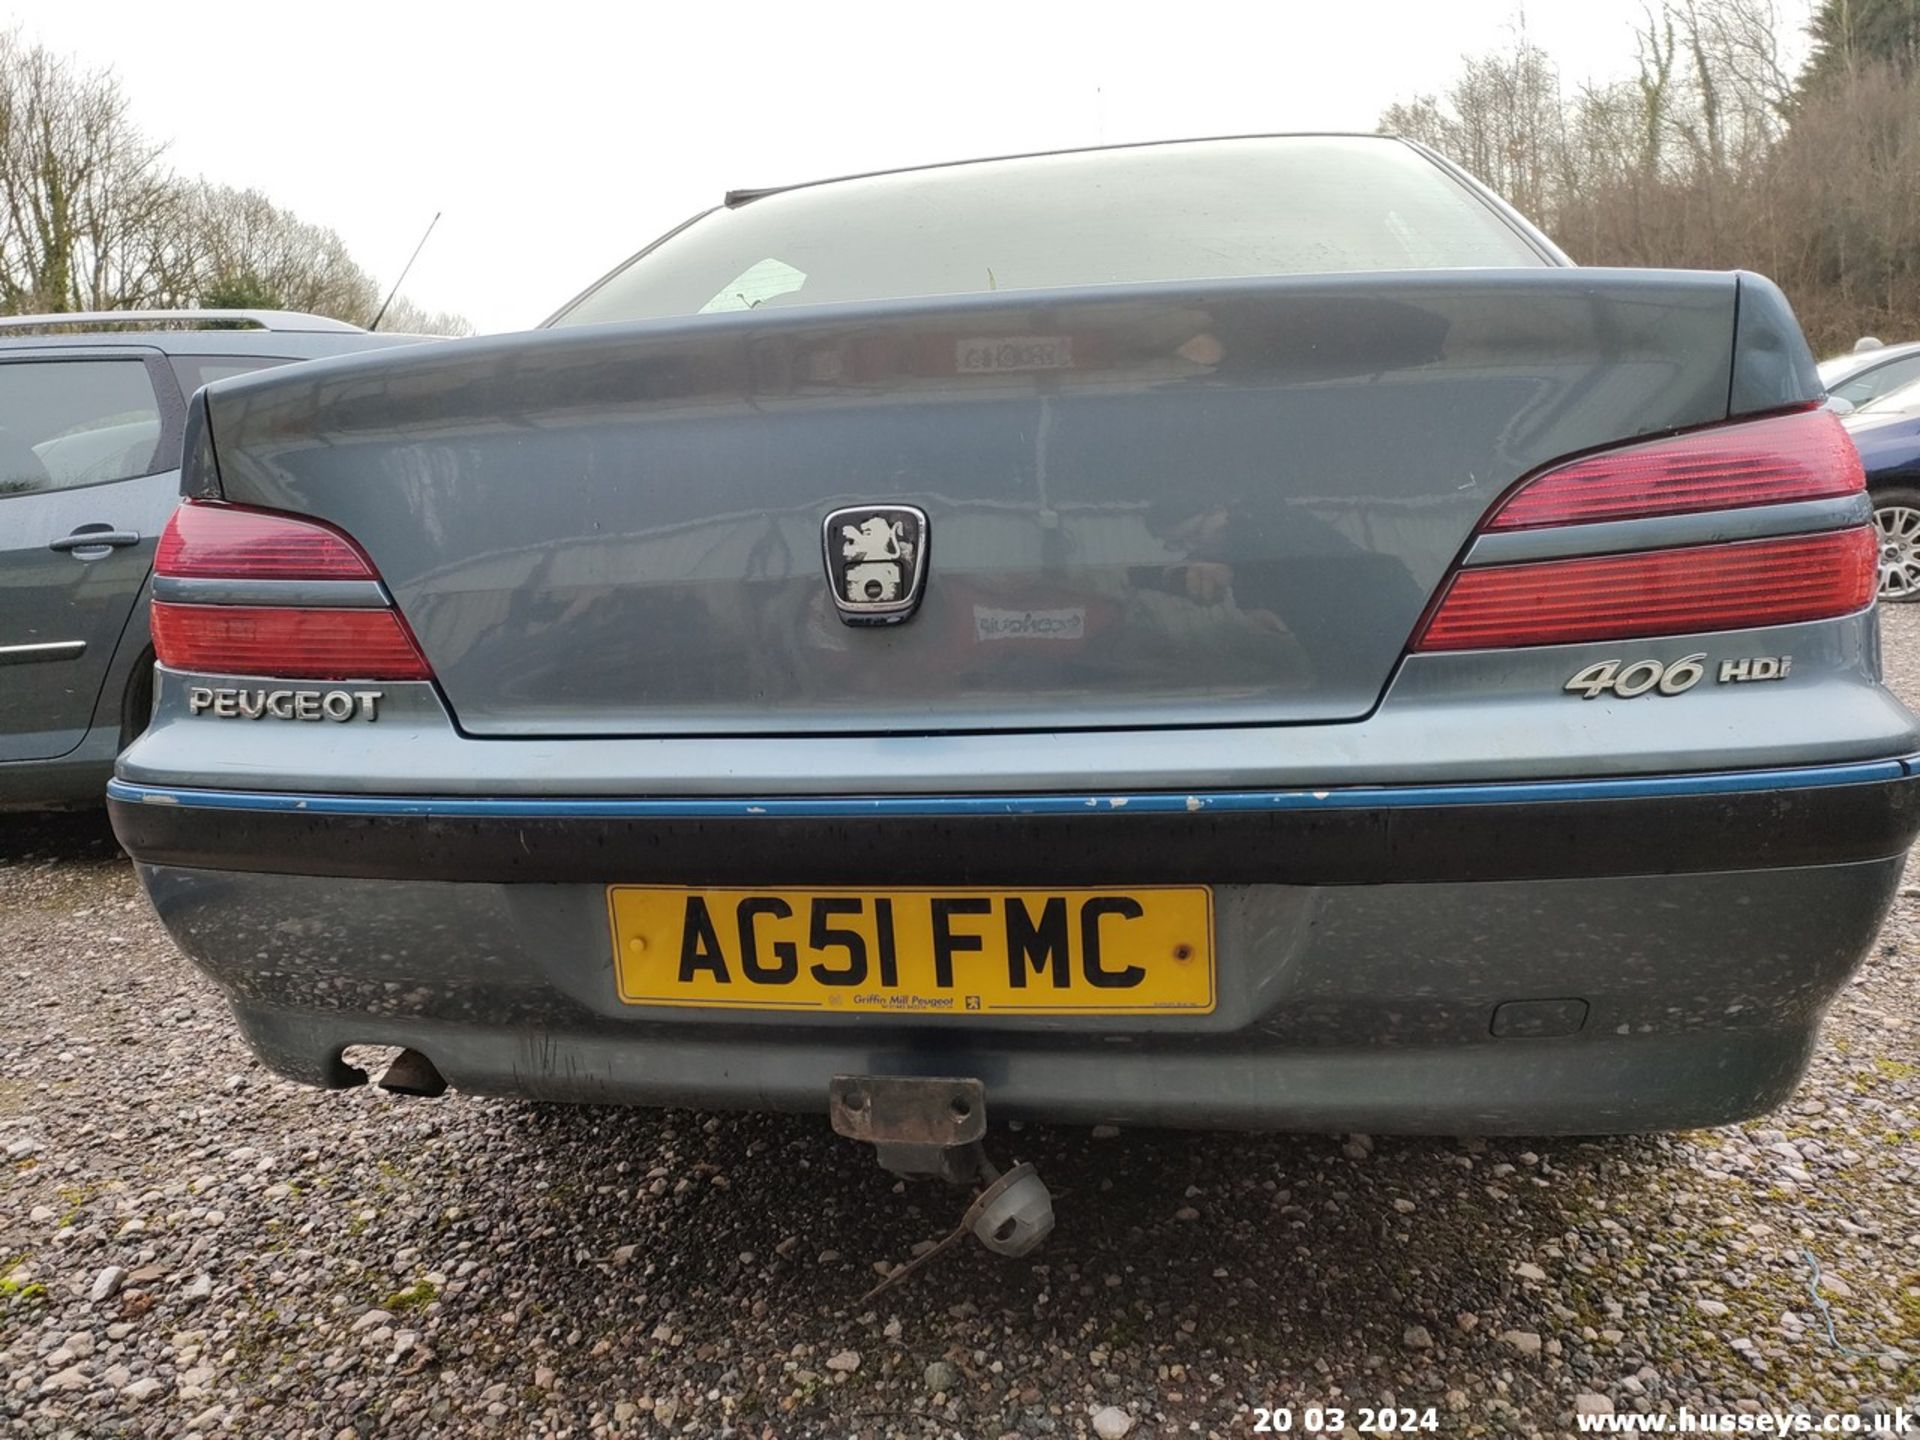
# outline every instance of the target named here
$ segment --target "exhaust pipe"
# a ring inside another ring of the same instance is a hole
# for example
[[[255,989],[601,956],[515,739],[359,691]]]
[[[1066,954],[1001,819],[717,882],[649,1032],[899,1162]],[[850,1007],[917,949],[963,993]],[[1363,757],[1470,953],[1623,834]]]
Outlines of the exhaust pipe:
[[[408,1048],[403,1050],[386,1068],[377,1083],[382,1088],[392,1093],[431,1098],[444,1094],[448,1088],[447,1082],[430,1060],[415,1049]]]

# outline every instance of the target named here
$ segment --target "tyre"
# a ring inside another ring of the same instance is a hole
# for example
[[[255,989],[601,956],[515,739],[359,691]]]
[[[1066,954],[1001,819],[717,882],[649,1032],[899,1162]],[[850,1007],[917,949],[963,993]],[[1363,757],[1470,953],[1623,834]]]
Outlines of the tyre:
[[[1873,519],[1880,546],[1879,598],[1885,603],[1911,603],[1920,599],[1920,487],[1890,486],[1872,491]]]
[[[149,649],[136,665],[123,697],[120,748],[123,750],[142,734],[150,722],[155,702],[154,669],[155,657]]]

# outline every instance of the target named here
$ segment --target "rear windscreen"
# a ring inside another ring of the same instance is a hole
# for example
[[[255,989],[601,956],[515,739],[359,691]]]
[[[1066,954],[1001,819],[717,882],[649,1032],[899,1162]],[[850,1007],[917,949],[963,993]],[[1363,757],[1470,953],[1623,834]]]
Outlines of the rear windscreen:
[[[0,494],[72,488],[152,473],[178,462],[160,457],[161,413],[147,368],[141,360],[133,358],[0,362]]]
[[[553,322],[567,325],[810,304],[1134,282],[1197,280],[1322,272],[1543,265],[1548,260],[1480,198],[1419,152],[1393,140],[1368,137],[1279,137],[1168,144],[959,165],[802,187],[711,212],[617,271]]]

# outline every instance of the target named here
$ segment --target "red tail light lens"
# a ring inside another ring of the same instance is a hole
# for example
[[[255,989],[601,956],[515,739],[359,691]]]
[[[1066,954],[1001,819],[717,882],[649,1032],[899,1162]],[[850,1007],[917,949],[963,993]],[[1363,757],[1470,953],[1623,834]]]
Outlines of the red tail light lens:
[[[152,607],[152,633],[157,659],[171,668],[222,673],[325,680],[424,680],[432,672],[396,613],[381,609],[332,609],[172,603],[156,601]]]
[[[389,608],[365,606],[366,588],[327,583],[379,580],[371,560],[350,537],[323,522],[240,506],[189,500],[177,507],[159,541],[154,572],[162,579],[181,582],[151,606],[151,628],[157,660],[174,669],[290,679],[425,681],[432,671],[401,615]],[[301,581],[298,605],[248,602],[279,599],[275,586],[246,587],[252,581]],[[242,582],[225,593],[202,595],[194,582],[212,580]]]
[[[1872,529],[1865,526],[1823,534],[1466,569],[1455,576],[1415,642],[1416,651],[1440,651],[1544,645],[1743,628],[1829,618],[1857,611],[1872,601],[1877,581],[1877,546]]]
[[[1516,490],[1486,523],[1490,530],[1508,530],[1828,498],[1862,492],[1865,480],[1859,455],[1836,416],[1821,408],[1730,424],[1592,455],[1543,473]]]
[[[315,580],[376,578],[375,568],[351,539],[322,523],[281,514],[189,500],[175,509],[157,546],[155,565],[157,575],[180,578]]]

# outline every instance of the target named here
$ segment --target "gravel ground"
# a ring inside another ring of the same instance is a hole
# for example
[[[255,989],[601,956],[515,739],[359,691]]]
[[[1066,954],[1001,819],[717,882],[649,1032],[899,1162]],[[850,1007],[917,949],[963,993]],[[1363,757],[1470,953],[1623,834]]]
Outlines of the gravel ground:
[[[1577,1409],[1851,1412],[1920,1405],[1920,888],[1909,888],[1858,978],[1836,1005],[1810,1076],[1786,1108],[1747,1125],[1659,1139],[1514,1142],[1025,1130],[995,1148],[1036,1160],[1058,1197],[1061,1228],[1028,1263],[961,1248],[870,1305],[859,1302],[876,1273],[951,1226],[965,1197],[939,1187],[899,1187],[818,1119],[552,1107],[469,1098],[399,1100],[373,1088],[324,1094],[277,1081],[250,1062],[214,989],[174,953],[98,817],[0,818],[0,1150],[0,1411],[6,1434],[180,1436],[747,1435],[1251,1434],[1255,1405],[1436,1407],[1444,1435],[1565,1434]],[[1920,606],[1888,614],[1889,676],[1920,703]],[[1812,1300],[1806,1251],[1820,1260],[1837,1345]]]

